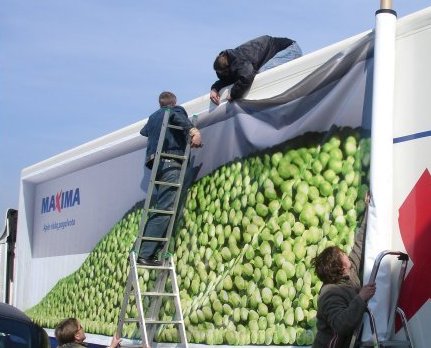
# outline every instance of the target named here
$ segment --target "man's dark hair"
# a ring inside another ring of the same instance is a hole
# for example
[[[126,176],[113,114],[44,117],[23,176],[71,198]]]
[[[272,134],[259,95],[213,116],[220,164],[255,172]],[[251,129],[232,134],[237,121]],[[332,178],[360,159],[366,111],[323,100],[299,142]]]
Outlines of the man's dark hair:
[[[77,319],[75,318],[67,318],[62,321],[56,326],[55,331],[55,336],[58,343],[58,347],[64,344],[71,343],[75,342],[75,335],[79,330],[79,323]]]
[[[165,91],[161,93],[159,97],[159,101],[160,107],[172,106],[172,107],[176,105],[176,95],[171,92]]]
[[[220,75],[224,75],[228,74],[229,70],[229,64],[227,56],[224,52],[221,52],[216,58],[213,65],[214,70]]]
[[[314,258],[312,262],[318,277],[324,284],[336,284],[344,277],[343,272],[343,266],[342,262],[341,257],[344,253],[339,247],[335,246],[331,246],[324,249],[319,255]]]

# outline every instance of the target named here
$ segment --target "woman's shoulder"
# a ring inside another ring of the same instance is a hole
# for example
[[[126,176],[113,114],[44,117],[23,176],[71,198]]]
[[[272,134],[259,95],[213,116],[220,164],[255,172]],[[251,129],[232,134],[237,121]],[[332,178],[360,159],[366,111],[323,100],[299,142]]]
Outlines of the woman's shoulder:
[[[351,290],[352,286],[349,282],[340,282],[342,283],[332,284],[327,284],[323,285],[320,291],[320,296],[326,296],[336,294],[341,294]]]
[[[336,292],[340,291],[341,286],[338,284],[324,284],[321,289],[320,292],[320,296],[325,295],[329,293]]]

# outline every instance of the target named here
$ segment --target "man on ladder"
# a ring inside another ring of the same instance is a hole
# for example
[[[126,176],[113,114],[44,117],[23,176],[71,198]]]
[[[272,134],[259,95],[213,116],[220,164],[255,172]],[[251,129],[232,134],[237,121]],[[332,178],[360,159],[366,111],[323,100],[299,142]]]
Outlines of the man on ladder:
[[[159,97],[160,109],[150,116],[147,123],[141,131],[141,135],[148,137],[147,151],[145,165],[150,169],[152,169],[164,117],[166,111],[170,108],[169,124],[181,127],[183,129],[166,129],[165,139],[163,146],[163,152],[169,154],[180,156],[184,154],[189,138],[191,147],[201,147],[201,136],[199,131],[192,123],[183,107],[176,105],[176,96],[170,92],[162,92]],[[177,183],[180,177],[181,167],[181,163],[174,158],[160,158],[155,179],[160,182]],[[162,247],[161,242],[154,241],[142,240],[138,254],[137,263],[141,265],[152,266],[159,266],[163,263],[157,257],[157,253]],[[165,236],[171,217],[165,214],[153,213],[148,219],[146,223],[143,235],[145,237],[161,238]],[[165,211],[172,210],[176,196],[177,190],[174,186],[160,186],[157,190],[155,197],[154,205],[158,210]]]
[[[199,130],[190,121],[184,108],[176,105],[176,96],[170,92],[162,92],[159,97],[160,109],[151,115],[141,132],[142,135],[148,137],[146,166],[152,170],[138,236],[133,249],[130,254],[130,267],[122,307],[120,312],[117,330],[117,336],[122,337],[124,324],[136,323],[142,344],[125,346],[129,347],[149,347],[161,325],[172,325],[177,327],[180,340],[186,348],[188,347],[184,321],[176,276],[175,267],[172,256],[167,256],[167,250],[177,214],[181,192],[183,192],[183,183],[189,159],[190,147],[201,147],[201,138]],[[138,268],[156,272],[157,278],[152,289],[141,289]],[[171,318],[159,318],[159,313],[163,298],[172,298],[175,308],[175,316]],[[129,306],[136,307],[136,314],[131,315],[126,312]],[[160,249],[163,255],[162,261],[156,257]],[[144,298],[150,299],[144,307]],[[171,282],[170,286],[166,286],[168,278]],[[153,191],[157,192],[153,198]]]

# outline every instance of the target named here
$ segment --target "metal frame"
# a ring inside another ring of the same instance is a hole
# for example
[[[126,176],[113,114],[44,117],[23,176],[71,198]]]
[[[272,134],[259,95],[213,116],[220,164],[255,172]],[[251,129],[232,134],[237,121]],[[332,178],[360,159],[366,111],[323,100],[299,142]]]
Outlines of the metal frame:
[[[388,330],[383,338],[384,339],[379,339],[377,333],[376,322],[373,314],[367,306],[365,313],[368,317],[372,336],[372,341],[359,341],[359,340],[363,326],[363,321],[355,331],[352,337],[350,348],[359,347],[393,347],[406,346],[412,348],[414,348],[411,338],[406,317],[404,313],[400,307],[398,307],[399,294],[404,280],[409,259],[408,254],[398,251],[391,251],[387,250],[379,253],[374,263],[369,282],[371,283],[375,282],[382,259],[387,256],[397,256],[397,259],[403,263],[401,263],[395,295],[395,299],[390,311],[390,316],[388,322]],[[397,313],[400,317],[406,338],[405,340],[390,340],[394,333],[395,320]]]

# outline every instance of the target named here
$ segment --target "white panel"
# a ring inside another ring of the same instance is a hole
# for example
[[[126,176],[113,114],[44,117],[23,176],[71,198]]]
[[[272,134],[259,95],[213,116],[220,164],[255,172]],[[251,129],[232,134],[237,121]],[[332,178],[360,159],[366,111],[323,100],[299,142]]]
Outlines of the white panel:
[[[26,309],[37,303],[52,287],[61,278],[69,274],[78,268],[98,242],[129,209],[137,202],[144,199],[146,186],[144,178],[144,151],[136,151],[131,153],[55,179],[47,181],[38,185],[30,184],[31,190],[27,190],[26,199],[34,204],[20,204],[20,219],[18,229],[17,269],[16,296],[15,303],[19,308]],[[41,209],[42,199],[48,196],[55,195],[59,192],[78,188],[80,193],[80,203],[68,208],[42,213]],[[75,223],[64,228],[45,228],[67,220]],[[150,172],[146,170],[145,179],[149,177]]]
[[[427,170],[431,171],[431,157],[429,153],[431,146],[431,109],[430,105],[431,77],[431,66],[430,62],[431,52],[431,7],[417,15],[403,27],[398,29],[395,90],[394,111],[394,147],[393,220],[394,231],[392,241],[392,249],[405,251],[398,220],[400,208],[412,190],[423,173]],[[408,323],[412,334],[415,347],[428,347],[431,340],[431,333],[429,329],[429,323],[431,316],[431,303],[429,299],[414,315]],[[431,273],[424,274],[423,283],[416,286],[420,287],[430,282]],[[404,339],[403,333],[399,332],[398,337]],[[409,269],[414,265],[411,261]]]

